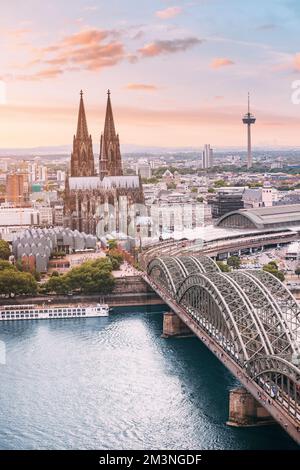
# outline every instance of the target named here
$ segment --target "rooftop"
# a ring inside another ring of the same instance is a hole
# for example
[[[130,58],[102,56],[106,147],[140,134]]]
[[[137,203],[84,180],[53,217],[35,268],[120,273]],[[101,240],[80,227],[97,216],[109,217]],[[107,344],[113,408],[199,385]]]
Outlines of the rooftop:
[[[139,188],[140,183],[139,181],[139,177],[134,175],[130,176],[105,176],[102,181],[99,176],[81,177],[69,177],[69,184],[70,190],[85,190],[100,189],[123,188]]]
[[[246,209],[241,209],[237,211],[231,212],[225,215],[218,220],[216,225],[220,227],[237,228],[254,228],[261,229],[275,227],[283,227],[300,225],[300,204],[294,204],[292,205],[276,206],[260,208]]]

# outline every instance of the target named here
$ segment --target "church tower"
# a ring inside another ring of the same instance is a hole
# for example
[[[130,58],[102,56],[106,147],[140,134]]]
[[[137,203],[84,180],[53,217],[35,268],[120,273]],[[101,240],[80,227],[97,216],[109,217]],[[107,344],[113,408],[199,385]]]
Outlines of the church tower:
[[[99,161],[100,171],[100,176],[101,180],[106,176],[122,176],[123,174],[121,156],[119,139],[119,135],[116,134],[113,115],[110,96],[110,90],[108,90],[108,93],[106,113],[104,131],[101,136],[100,147],[100,157]]]
[[[81,90],[80,95],[80,101],[78,117],[77,132],[73,139],[73,151],[71,157],[71,168],[70,177],[78,177],[95,176],[94,159],[92,141],[91,135],[89,135],[88,130],[86,117],[83,99],[83,93]]]

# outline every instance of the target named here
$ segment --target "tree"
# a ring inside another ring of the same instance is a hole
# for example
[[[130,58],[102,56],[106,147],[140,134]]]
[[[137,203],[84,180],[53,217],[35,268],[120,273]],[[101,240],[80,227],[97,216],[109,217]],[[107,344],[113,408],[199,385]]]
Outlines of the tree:
[[[275,270],[276,268],[278,271],[278,266],[276,261],[274,260],[271,261],[267,264],[274,267]]]
[[[74,291],[86,294],[104,294],[112,292],[115,284],[115,279],[112,274],[113,267],[111,259],[107,256],[92,261],[88,261],[72,269],[67,273],[63,275],[52,275],[46,283],[40,288],[46,292],[51,293],[63,294]],[[115,256],[119,253],[119,250],[111,250],[116,251]]]
[[[277,263],[273,261],[272,261],[267,264],[263,266],[263,270],[273,275],[283,282],[285,278],[284,273],[278,269]]]
[[[110,261],[112,266],[112,270],[115,271],[115,270],[119,270],[121,264],[116,258],[112,257],[110,257]]]
[[[64,251],[60,250],[56,251],[54,251],[51,256],[53,258],[64,258],[66,254]]]
[[[10,269],[0,271],[0,294],[13,295],[27,294],[34,295],[37,293],[37,283],[31,273],[25,273]]]
[[[69,289],[68,285],[64,276],[51,276],[49,280],[46,282],[44,286],[44,290],[48,293],[66,294],[67,293]]]
[[[1,260],[0,258],[0,271],[7,270],[11,270],[15,271],[17,270],[15,266],[8,261],[4,260]]]
[[[107,255],[110,260],[112,264],[112,269],[114,270],[118,270],[123,262],[124,260],[124,256],[122,252],[120,250],[116,249],[112,249],[111,251],[110,249]]]
[[[296,266],[295,273],[299,278],[300,274],[300,266],[298,266],[297,268]]]
[[[284,271],[279,270],[275,270],[272,272],[273,271],[269,271],[282,282],[285,280],[285,276],[283,272]]]
[[[0,259],[4,260],[8,260],[11,254],[9,243],[4,240],[0,240]]]
[[[219,188],[227,186],[227,184],[223,179],[219,179],[221,180],[218,180],[214,182],[214,186],[217,188]]]
[[[113,239],[112,239],[108,241],[108,249],[111,250],[116,249],[118,246],[117,240]]]
[[[142,183],[145,184],[157,184],[159,182],[159,178],[155,177],[150,177],[152,178],[142,178]]]
[[[41,275],[38,271],[34,270],[33,269],[32,274],[33,276],[37,282],[40,282],[41,280]]]
[[[239,269],[241,264],[241,261],[239,257],[237,256],[230,256],[227,261],[227,265],[233,268],[234,269]]]
[[[23,269],[22,260],[20,259],[19,258],[16,262],[16,267],[18,271],[23,271]]]
[[[225,263],[221,261],[217,261],[217,263],[221,271],[222,272],[226,272],[224,273],[230,272],[230,267]]]
[[[30,273],[17,273],[20,275],[23,285],[21,289],[23,292],[21,291],[20,293],[32,295],[36,294],[38,289],[38,285],[36,280],[34,276]]]
[[[115,279],[112,275],[112,270],[113,268],[110,259],[106,258],[100,258],[92,262],[87,262],[78,267],[74,268],[62,277],[65,279],[70,290],[75,290],[83,293],[90,294],[94,293],[101,294],[110,293],[115,285]]]

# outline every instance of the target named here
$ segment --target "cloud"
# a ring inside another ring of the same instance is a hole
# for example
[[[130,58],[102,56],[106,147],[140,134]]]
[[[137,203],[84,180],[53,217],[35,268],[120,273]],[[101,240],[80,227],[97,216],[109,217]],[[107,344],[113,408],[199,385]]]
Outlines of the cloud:
[[[99,10],[99,6],[95,5],[88,5],[84,7],[83,10],[83,11],[90,12],[98,11]]]
[[[17,28],[19,29],[15,29],[5,30],[2,32],[2,34],[8,37],[18,40],[24,37],[24,35],[25,35],[32,32],[32,30],[28,28]]]
[[[234,62],[231,60],[227,58],[216,58],[211,62],[210,67],[213,69],[217,69],[228,66],[233,65],[234,65]]]
[[[112,67],[127,57],[127,55],[121,42],[117,40],[118,32],[98,29],[88,29],[66,36],[56,43],[48,45],[35,51],[36,57],[28,63],[29,67],[40,63],[48,68],[30,74],[21,76],[25,80],[34,80],[46,78],[55,78],[64,71],[77,70],[82,70],[97,71],[107,67]],[[49,64],[56,67],[48,69]]]
[[[138,62],[139,58],[137,55],[133,54],[129,54],[126,56],[126,60],[127,59],[129,63],[134,64]]]
[[[300,72],[300,52],[293,55],[289,55],[283,59],[286,59],[280,63],[279,63],[273,67],[272,71],[275,72],[285,72],[296,73]]]
[[[136,91],[154,91],[158,90],[158,87],[154,85],[139,83],[128,83],[125,88],[129,90]]]
[[[43,47],[33,49],[34,55],[27,63],[25,68],[29,71],[27,75],[19,75],[17,79],[30,80],[39,80],[52,78],[56,78],[63,73],[67,71],[78,71],[82,70],[93,71],[99,71],[105,68],[115,66],[124,60],[133,64],[144,58],[153,57],[163,54],[169,54],[187,50],[203,41],[195,37],[188,37],[180,39],[164,40],[158,40],[148,44],[137,51],[130,52],[125,50],[124,42],[120,40],[121,32],[116,30],[106,30],[94,28],[89,28],[61,38],[60,40],[52,44],[48,44]]]
[[[98,43],[102,41],[108,37],[111,33],[110,31],[97,29],[93,29],[89,30],[84,30],[78,33],[65,37],[62,42],[62,45],[69,46],[83,46]]]
[[[10,48],[11,51],[15,51],[18,49],[25,49],[23,48],[31,49],[31,45],[28,41],[28,37],[33,31],[29,28],[21,27],[14,29],[4,29],[0,30],[0,40],[3,38],[5,42],[5,46]]]
[[[18,75],[15,77],[17,80],[34,81],[38,81],[46,79],[51,79],[56,78],[61,75],[63,74],[63,70],[56,68],[49,68],[32,74],[24,75]]]
[[[172,6],[174,7],[169,7],[165,9],[157,11],[156,14],[157,17],[161,19],[169,19],[174,17],[182,13],[182,8],[177,6]]]
[[[125,56],[123,45],[120,43],[112,42],[107,44],[94,44],[70,50],[63,50],[54,58],[47,61],[48,63],[64,65],[68,65],[74,64],[87,70],[91,70],[95,71],[107,67],[115,65],[122,60]]]
[[[300,53],[298,53],[294,56],[293,61],[293,66],[294,70],[298,72],[299,70],[300,72]]]
[[[276,72],[295,73],[299,73],[300,71],[300,52],[293,55],[286,54],[285,56],[281,56],[283,60],[272,67],[272,72]]]
[[[268,24],[264,24],[257,27],[256,30],[260,31],[264,31],[276,29],[277,25],[276,25],[272,23],[266,23]]]
[[[201,44],[203,41],[195,37],[188,37],[183,39],[163,40],[158,40],[148,44],[138,50],[138,51],[142,57],[152,57],[164,54],[174,53],[188,50],[189,49],[198,44]]]
[[[138,40],[142,38],[143,36],[144,38],[145,32],[141,30],[137,32],[132,36],[132,38],[130,39],[134,40]]]

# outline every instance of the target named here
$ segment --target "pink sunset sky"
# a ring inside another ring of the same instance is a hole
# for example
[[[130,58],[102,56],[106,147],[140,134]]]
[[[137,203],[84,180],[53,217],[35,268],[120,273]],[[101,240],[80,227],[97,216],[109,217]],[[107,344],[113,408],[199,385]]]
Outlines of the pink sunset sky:
[[[248,4],[239,0],[190,0],[174,2],[161,0],[64,1],[52,0],[51,2],[10,0],[1,5],[0,30],[1,53],[0,58],[0,94],[5,85],[6,97],[0,103],[0,147],[22,147],[51,146],[71,144],[76,125],[80,89],[83,89],[89,128],[95,145],[99,140],[103,125],[107,89],[110,88],[117,129],[122,143],[145,146],[200,147],[209,142],[216,148],[224,146],[244,146],[246,135],[241,120],[246,111],[248,90],[252,97],[252,110],[258,119],[253,134],[254,146],[300,146],[300,105],[292,104],[292,83],[300,78],[300,47],[297,40],[300,23],[300,8],[298,0],[255,0]]]

